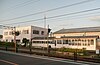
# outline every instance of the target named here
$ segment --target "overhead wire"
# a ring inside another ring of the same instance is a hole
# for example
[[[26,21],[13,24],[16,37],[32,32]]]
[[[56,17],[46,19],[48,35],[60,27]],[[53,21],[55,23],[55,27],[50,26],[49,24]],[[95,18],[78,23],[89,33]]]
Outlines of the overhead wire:
[[[0,22],[9,21],[22,18],[35,15],[40,14],[47,12],[54,11],[59,9],[63,9],[64,8],[73,6],[85,3],[90,2],[95,0],[86,0],[84,1],[83,1],[75,3],[68,5],[63,6],[51,9],[44,11],[39,12],[26,15],[13,18],[5,20],[0,21]]]
[[[34,3],[40,1],[40,0],[33,1],[33,0],[28,0],[28,1],[25,1],[21,3],[11,7],[9,7],[7,11],[9,10],[13,11],[14,10],[18,8],[19,8],[30,4],[30,3]],[[33,1],[33,2],[32,1]]]
[[[29,1],[24,3],[21,5],[17,7],[15,8],[17,8],[29,5],[30,3],[34,4],[33,3],[41,1],[39,0],[34,0],[36,1],[30,0]],[[33,2],[32,3],[32,1],[33,1]]]
[[[89,12],[93,11],[100,10],[100,8],[93,8],[95,9],[90,9],[81,11],[69,13],[65,14],[59,15],[48,17],[45,19],[54,19],[65,16],[73,15],[83,13]],[[44,20],[44,18],[40,18],[38,19],[30,20],[21,22],[13,23],[10,24],[15,24],[24,23],[36,21]],[[3,24],[6,25],[11,25],[9,24]]]

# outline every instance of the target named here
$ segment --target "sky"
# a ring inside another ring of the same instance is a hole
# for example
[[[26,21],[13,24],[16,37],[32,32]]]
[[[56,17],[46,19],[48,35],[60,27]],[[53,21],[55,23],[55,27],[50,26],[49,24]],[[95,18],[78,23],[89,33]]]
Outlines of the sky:
[[[60,15],[72,13],[81,11],[93,9],[98,8],[100,7],[100,0],[89,0],[90,2],[83,3],[81,4],[75,5],[68,7],[63,8],[51,11],[45,12],[35,15],[33,15],[26,17],[15,19],[12,18],[14,18],[23,16],[36,13],[49,10],[52,9],[64,6],[69,5],[80,2],[84,1],[88,1],[86,0],[0,0],[0,25],[9,26],[13,27],[14,26],[31,26],[29,25],[35,26],[44,27],[44,21],[46,21],[46,28],[49,24],[49,26],[52,30],[52,32],[56,32],[55,31],[65,28],[64,29],[74,28],[91,27],[95,27],[100,26],[100,9],[98,10],[88,12],[80,13],[71,15],[61,16],[63,17],[54,18],[43,20],[38,20],[37,19],[40,19],[46,17],[46,18]],[[2,34],[2,27],[0,27],[0,34]],[[31,20],[35,20],[33,21],[29,22]],[[8,20],[10,19],[14,19],[12,20]],[[22,22],[24,23],[19,23]],[[11,24],[14,23],[16,24]],[[35,19],[36,20],[37,20],[36,22]]]

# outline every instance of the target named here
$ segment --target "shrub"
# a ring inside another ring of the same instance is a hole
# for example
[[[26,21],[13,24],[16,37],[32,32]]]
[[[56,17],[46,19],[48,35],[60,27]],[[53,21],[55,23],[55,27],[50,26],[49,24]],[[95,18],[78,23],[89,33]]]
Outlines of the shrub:
[[[0,46],[9,47],[14,47],[15,43],[14,45],[14,42],[0,42]]]

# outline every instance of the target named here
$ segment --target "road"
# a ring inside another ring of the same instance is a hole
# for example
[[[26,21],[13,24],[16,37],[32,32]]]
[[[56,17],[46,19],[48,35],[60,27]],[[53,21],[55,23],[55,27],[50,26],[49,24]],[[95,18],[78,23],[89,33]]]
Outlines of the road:
[[[8,52],[4,51],[1,51],[0,49],[0,65],[100,65],[96,63],[90,63],[86,62],[88,63],[82,62],[75,62],[72,60],[57,58],[43,56],[31,55],[18,53],[10,52],[6,51]]]

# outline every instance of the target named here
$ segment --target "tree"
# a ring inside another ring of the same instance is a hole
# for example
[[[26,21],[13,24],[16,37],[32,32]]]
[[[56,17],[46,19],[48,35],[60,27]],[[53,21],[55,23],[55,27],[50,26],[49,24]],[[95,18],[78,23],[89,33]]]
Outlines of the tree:
[[[25,42],[24,46],[26,47],[27,43],[29,43],[29,40],[27,38],[23,38],[22,41],[24,44]]]
[[[3,35],[0,35],[0,38],[3,38]]]
[[[21,33],[18,31],[16,31],[11,33],[16,36],[17,36]]]

